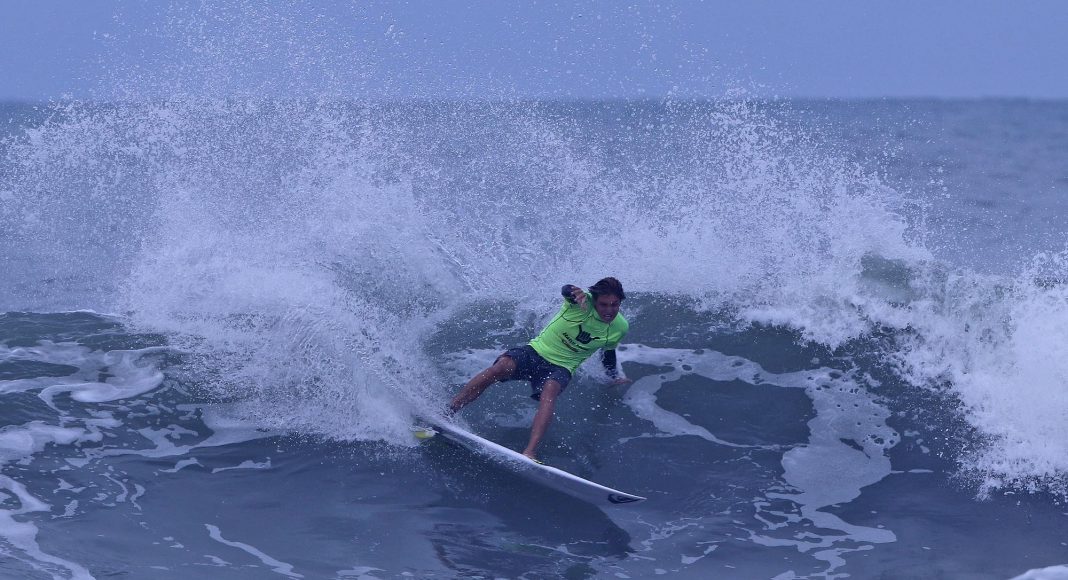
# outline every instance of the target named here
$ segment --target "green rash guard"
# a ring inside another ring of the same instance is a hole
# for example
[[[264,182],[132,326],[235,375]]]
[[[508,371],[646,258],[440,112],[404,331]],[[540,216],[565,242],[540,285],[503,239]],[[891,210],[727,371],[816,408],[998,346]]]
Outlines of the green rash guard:
[[[620,312],[609,325],[602,321],[593,306],[593,297],[587,292],[586,309],[566,300],[560,310],[550,323],[529,344],[546,360],[552,364],[565,368],[573,374],[578,366],[599,349],[614,350],[627,332],[630,325]]]

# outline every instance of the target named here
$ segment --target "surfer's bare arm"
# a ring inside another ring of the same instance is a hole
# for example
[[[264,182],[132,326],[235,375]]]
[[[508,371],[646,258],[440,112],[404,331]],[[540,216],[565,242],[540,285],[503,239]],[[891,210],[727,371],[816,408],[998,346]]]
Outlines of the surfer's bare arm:
[[[604,350],[602,353],[602,364],[608,377],[610,378],[613,385],[618,385],[630,383],[630,379],[620,375],[617,363],[616,351],[613,349],[611,350]]]
[[[586,309],[587,294],[581,288],[571,284],[567,284],[562,287],[561,292],[564,298],[573,304],[576,304],[583,309]]]

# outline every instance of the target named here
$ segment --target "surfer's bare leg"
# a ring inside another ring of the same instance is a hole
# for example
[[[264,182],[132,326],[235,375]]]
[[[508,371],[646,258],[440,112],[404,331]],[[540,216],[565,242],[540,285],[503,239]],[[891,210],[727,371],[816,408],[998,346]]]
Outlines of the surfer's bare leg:
[[[544,383],[540,397],[538,409],[533,420],[529,442],[522,454],[532,459],[536,459],[535,450],[546,432],[554,413],[555,400],[561,391],[560,383],[551,379]]]
[[[452,400],[449,405],[449,413],[455,413],[476,399],[492,384],[510,378],[516,370],[516,362],[509,355],[502,355],[488,368],[475,375]]]

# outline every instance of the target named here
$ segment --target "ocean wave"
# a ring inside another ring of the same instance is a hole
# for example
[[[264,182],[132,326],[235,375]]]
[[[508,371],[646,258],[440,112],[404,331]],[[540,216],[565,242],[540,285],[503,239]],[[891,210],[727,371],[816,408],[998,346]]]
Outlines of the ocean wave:
[[[434,412],[442,377],[419,343],[477,304],[514,303],[516,321],[537,321],[553,308],[554,293],[543,290],[567,282],[585,284],[611,272],[633,292],[661,294],[707,310],[728,309],[740,323],[794,328],[803,340],[835,350],[883,331],[894,335],[876,356],[916,388],[951,388],[963,413],[986,440],[982,452],[959,454],[962,471],[983,474],[982,488],[1063,489],[1062,437],[1058,324],[1062,318],[1063,255],[1045,256],[1015,278],[974,273],[941,262],[924,246],[923,204],[890,187],[811,127],[798,123],[786,104],[727,98],[704,103],[482,103],[357,104],[327,101],[191,100],[112,106],[62,104],[53,118],[7,140],[4,223],[15,233],[12,244],[41,259],[23,278],[73,268],[89,275],[75,299],[80,305],[120,312],[132,327],[169,334],[177,347],[191,351],[220,398],[248,400],[248,415],[270,426],[293,425],[343,438],[397,440],[412,412]]]

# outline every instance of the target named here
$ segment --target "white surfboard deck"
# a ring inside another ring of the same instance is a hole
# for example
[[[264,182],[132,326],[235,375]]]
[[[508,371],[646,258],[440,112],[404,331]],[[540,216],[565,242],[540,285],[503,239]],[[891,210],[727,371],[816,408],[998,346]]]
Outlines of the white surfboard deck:
[[[596,505],[618,505],[642,501],[646,498],[604,486],[551,466],[538,463],[515,451],[486,439],[450,423],[433,421],[429,423],[433,430],[450,440],[476,453],[508,468],[527,479]]]

